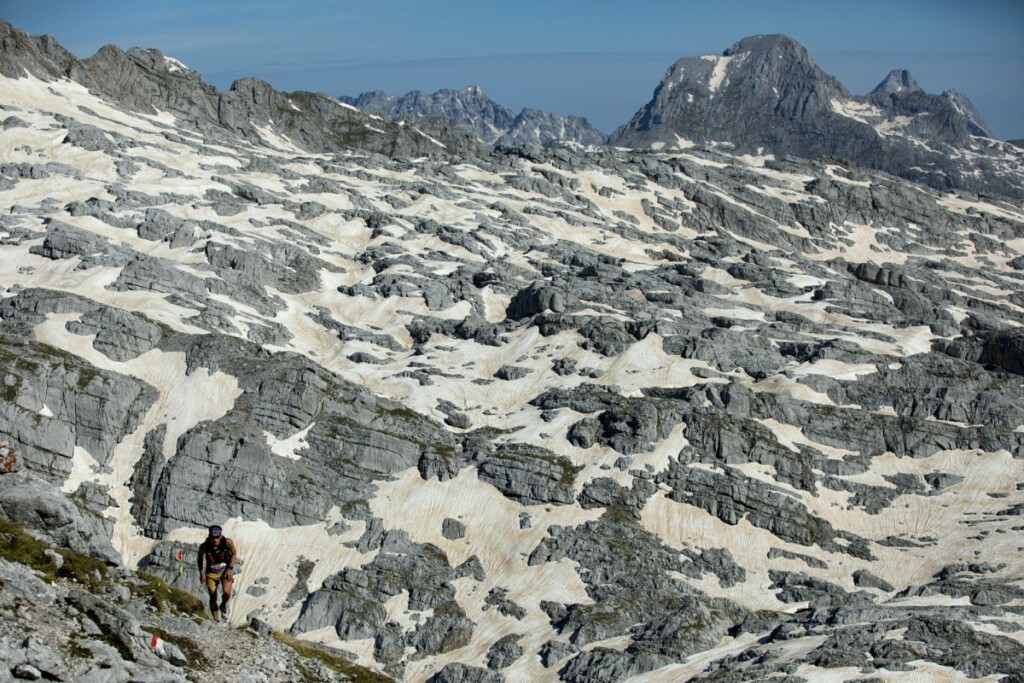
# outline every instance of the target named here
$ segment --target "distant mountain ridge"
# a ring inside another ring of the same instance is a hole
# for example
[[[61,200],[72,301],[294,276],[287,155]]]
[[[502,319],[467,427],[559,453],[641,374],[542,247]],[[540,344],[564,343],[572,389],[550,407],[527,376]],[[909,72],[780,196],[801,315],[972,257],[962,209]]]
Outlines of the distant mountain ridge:
[[[487,97],[478,87],[394,96],[377,90],[354,98],[335,99],[319,92],[281,92],[259,78],[242,78],[223,93],[204,81],[201,75],[155,49],[106,46],[87,59],[78,59],[50,37],[27,34],[0,20],[0,74],[16,78],[28,73],[44,79],[68,78],[128,107],[150,113],[169,112],[212,139],[240,136],[251,143],[284,139],[314,154],[358,148],[394,157],[454,155],[464,157],[487,155],[493,146],[542,145],[556,141],[668,151],[695,145],[723,145],[733,153],[835,160],[885,172],[941,190],[957,189],[1024,199],[1024,160],[1017,146],[996,141],[978,111],[964,94],[950,89],[939,95],[925,93],[906,70],[894,70],[867,96],[853,96],[836,78],[819,69],[803,45],[784,35],[752,36],[739,41],[722,54],[679,59],[668,71],[649,102],[607,139],[584,118],[527,109],[517,113]]]
[[[838,79],[822,71],[801,44],[783,34],[745,37],[721,54],[682,58],[669,69],[657,87],[651,100],[609,138],[612,145],[636,148],[671,149],[696,144],[727,144],[734,152],[820,159],[833,157],[943,189],[954,188],[1024,197],[1020,155],[991,139],[991,132],[967,97],[953,89],[936,96],[923,91],[907,70],[894,70],[866,97],[853,96]],[[979,175],[978,166],[984,166],[987,172]]]
[[[953,106],[965,119],[968,131],[972,135],[981,137],[996,138],[991,130],[984,121],[980,113],[966,95],[954,89],[949,89],[942,92],[941,96],[949,101]],[[869,93],[869,98],[874,98],[895,95],[899,96],[908,93],[926,93],[907,69],[894,69],[878,86]]]
[[[21,31],[0,18],[0,75],[19,78],[27,73],[45,80],[67,78],[101,93],[112,100],[144,112],[169,111],[210,136],[240,136],[252,142],[266,140],[268,133],[279,135],[314,153],[353,147],[393,156],[429,156],[443,153],[480,154],[482,147],[473,135],[443,119],[427,118],[411,127],[380,121],[321,93],[276,91],[269,83],[257,78],[238,79],[223,93],[204,81],[201,75],[156,49],[135,47],[125,51],[114,45],[104,46],[91,57],[81,60],[60,46],[51,36],[37,36]]]
[[[417,119],[421,117],[444,116],[471,127],[481,140],[491,145],[532,144],[544,144],[555,140],[581,143],[585,145],[602,145],[608,137],[595,128],[583,117],[562,115],[525,107],[518,115],[511,109],[490,99],[478,86],[470,85],[458,90],[442,89],[430,94],[415,90],[399,97],[382,91],[365,92],[356,97],[342,96],[338,99],[365,112],[376,114],[392,119]]]
[[[412,91],[400,97],[381,91],[365,92],[356,97],[340,96],[339,101],[349,104],[367,113],[376,114],[391,119],[440,115],[468,124],[479,138],[489,144],[495,143],[512,125],[516,117],[515,112],[487,97],[479,87],[468,86],[459,90],[445,89],[429,94],[418,91]]]

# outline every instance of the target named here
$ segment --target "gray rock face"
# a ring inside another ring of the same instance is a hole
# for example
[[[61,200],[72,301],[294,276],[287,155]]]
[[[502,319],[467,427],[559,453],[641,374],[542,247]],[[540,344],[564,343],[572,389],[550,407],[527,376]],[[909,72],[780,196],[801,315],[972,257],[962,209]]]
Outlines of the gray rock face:
[[[570,504],[574,501],[573,487],[576,475],[580,468],[574,466],[570,460],[546,450],[522,444],[508,444],[499,447],[478,465],[477,477],[499,489],[504,495],[525,505],[532,505],[545,503]]]
[[[485,600],[485,611],[493,606],[500,614],[521,620],[527,615],[526,610],[511,600],[507,598],[508,591],[503,588],[495,588],[490,592]]]
[[[78,257],[82,260],[80,267],[87,268],[97,265],[124,265],[129,258],[128,253],[91,233],[61,221],[51,220],[47,235],[42,245],[30,249],[32,253],[56,260]]]
[[[519,367],[521,366],[504,365],[496,371],[494,376],[498,379],[507,381],[511,381],[524,378],[530,374],[529,368]]]
[[[450,518],[446,518],[443,523],[442,534],[444,537],[452,540],[456,540],[464,537],[466,530],[465,525],[457,520]]]
[[[580,649],[570,643],[552,640],[544,644],[540,651],[541,663],[547,668],[551,668],[557,665],[561,661],[572,655],[577,653]]]
[[[605,143],[607,136],[592,126],[586,118],[575,116],[565,116],[535,109],[524,108],[515,118],[509,128],[495,143],[501,145],[537,144],[542,145],[553,140],[577,142],[584,145],[600,145]]]
[[[4,47],[0,52],[0,73],[9,78],[20,78],[27,71],[35,77],[47,80],[63,77],[85,77],[81,64],[71,53],[66,50],[50,35],[37,36],[20,31],[6,21],[0,21],[0,43]]]
[[[0,438],[16,449],[20,456],[34,471],[53,483],[62,484],[70,471],[76,446],[86,449],[102,465],[108,461],[116,444],[127,434],[135,430],[143,415],[157,398],[152,387],[130,377],[95,368],[79,358],[34,341],[27,341],[16,325],[8,322],[0,331],[0,356],[4,359],[3,382],[4,401],[0,401]],[[18,309],[8,307],[0,311],[0,316],[9,321],[21,314]]]
[[[661,131],[674,132],[686,137],[702,123],[712,126],[702,135],[701,141],[715,139],[732,141],[744,121],[755,137],[770,136],[763,142],[783,142],[786,135],[792,135],[791,120],[814,117],[829,110],[829,99],[847,97],[848,93],[837,80],[821,72],[803,47],[785,35],[751,36],[735,44],[713,61],[694,57],[680,59],[668,71],[655,92],[654,99],[643,108],[624,126],[613,133],[610,144],[629,144],[636,146],[662,140]],[[769,133],[768,126],[750,125],[767,116],[780,128],[776,133]],[[714,122],[714,114],[728,117]]]
[[[503,683],[506,678],[499,673],[479,667],[474,667],[459,663],[451,663],[446,665],[436,674],[429,679],[429,683]]]
[[[965,118],[968,131],[972,135],[989,138],[996,138],[984,121],[980,113],[970,100],[965,94],[953,89],[949,89],[942,92],[942,97],[948,99],[955,109]]]
[[[419,657],[446,652],[464,646],[469,642],[474,626],[457,602],[451,581],[467,576],[483,580],[482,570],[474,558],[457,567],[452,567],[444,554],[434,546],[410,543],[404,532],[389,532],[385,537],[380,552],[373,561],[361,569],[347,569],[325,581],[322,588],[312,593],[304,604],[292,630],[301,633],[331,625],[342,638],[376,638],[377,658],[397,666],[404,660],[405,647],[412,647]],[[417,612],[431,609],[433,614],[408,633],[401,636],[397,649],[386,646],[399,635],[391,634],[386,620],[385,601],[404,591],[409,592],[409,610]]]
[[[149,533],[159,534],[182,524],[206,525],[206,520],[231,518],[246,509],[276,526],[311,523],[324,517],[331,504],[349,505],[372,495],[372,481],[418,464],[424,443],[454,446],[454,440],[440,426],[350,384],[296,356],[271,356],[246,343],[182,336],[168,343],[165,349],[186,348],[190,362],[240,377],[243,394],[236,400],[236,410],[217,421],[201,423],[180,438],[176,454],[159,473],[153,495],[153,511],[145,527]],[[307,437],[308,448],[298,463],[272,454],[262,430],[285,438],[315,422]],[[342,479],[337,476],[339,468],[347,473]]]
[[[565,312],[575,303],[559,288],[540,281],[536,281],[519,291],[512,299],[506,311],[507,317],[514,320],[522,319],[549,311],[556,314]]]
[[[894,590],[893,586],[884,580],[877,577],[865,570],[859,570],[853,573],[854,584],[859,587],[875,588],[882,591],[888,592]]]
[[[53,485],[26,472],[18,472],[0,476],[0,517],[16,523],[30,531],[46,542],[71,549],[103,560],[112,565],[120,564],[120,556],[110,544],[110,522],[94,512],[81,510]]]
[[[716,58],[684,57],[670,68],[654,92],[653,99],[611,135],[608,144],[638,148],[676,144],[677,138],[703,143],[726,142],[739,152],[791,155],[811,159],[837,158],[920,182],[940,189],[955,188],[1004,194],[1019,198],[1024,196],[1024,186],[1010,175],[1001,173],[979,178],[971,175],[976,160],[959,162],[948,157],[957,150],[966,150],[998,165],[997,157],[971,142],[970,135],[990,135],[973,106],[957,92],[941,96],[924,93],[906,71],[894,71],[866,98],[854,98],[838,80],[820,70],[802,45],[783,35],[763,35],[744,38]],[[844,108],[861,107],[866,103],[878,108],[877,123],[891,122],[902,116],[912,122],[899,134],[881,134],[865,119],[848,115]]]
[[[523,637],[520,635],[510,634],[496,641],[488,651],[486,658],[488,667],[493,670],[500,670],[506,668],[523,656],[524,650],[517,642]]]
[[[157,347],[162,336],[162,331],[159,326],[150,322],[140,315],[134,315],[118,309],[104,307],[99,310],[87,312],[78,320],[67,325],[68,330],[74,334],[86,336],[95,335],[94,348],[113,360],[121,362],[130,360]]]

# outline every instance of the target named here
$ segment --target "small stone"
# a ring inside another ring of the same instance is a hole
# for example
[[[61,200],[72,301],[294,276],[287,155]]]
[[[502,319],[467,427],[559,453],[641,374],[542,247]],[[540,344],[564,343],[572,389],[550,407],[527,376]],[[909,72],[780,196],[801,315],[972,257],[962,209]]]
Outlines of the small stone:
[[[13,677],[23,680],[29,680],[33,681],[42,679],[42,672],[37,668],[28,663],[23,663],[16,666],[12,671]]]
[[[64,557],[59,553],[51,549],[46,549],[44,553],[54,564],[59,572],[62,568],[64,564]]]
[[[494,373],[494,377],[502,380],[509,381],[520,379],[529,375],[531,371],[527,368],[518,366],[505,365],[500,368]]]
[[[256,634],[265,639],[271,639],[273,635],[273,629],[269,623],[257,617],[253,617],[250,621],[250,627]]]
[[[450,518],[443,519],[442,528],[442,535],[449,540],[457,540],[465,537],[466,529],[465,525],[457,520]]]

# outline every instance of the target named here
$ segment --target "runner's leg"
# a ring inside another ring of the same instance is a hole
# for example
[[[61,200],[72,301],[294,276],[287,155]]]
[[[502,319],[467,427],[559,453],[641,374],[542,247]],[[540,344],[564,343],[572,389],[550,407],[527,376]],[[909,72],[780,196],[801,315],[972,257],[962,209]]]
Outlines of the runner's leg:
[[[233,577],[226,576],[221,582],[223,594],[221,605],[221,610],[226,611],[228,603],[231,597],[231,593],[233,584]]]
[[[212,581],[208,581],[207,587],[209,594],[209,605],[213,620],[215,621],[219,621],[218,601],[217,592],[217,582]]]

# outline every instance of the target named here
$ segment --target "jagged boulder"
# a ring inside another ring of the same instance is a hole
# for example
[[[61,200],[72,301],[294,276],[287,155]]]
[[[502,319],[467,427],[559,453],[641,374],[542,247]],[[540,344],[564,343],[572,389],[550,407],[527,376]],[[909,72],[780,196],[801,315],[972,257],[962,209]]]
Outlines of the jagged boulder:
[[[541,281],[536,281],[518,291],[513,297],[506,311],[506,315],[509,319],[518,320],[531,317],[549,311],[556,314],[565,312],[573,306],[572,298],[560,288]]]
[[[46,542],[63,547],[67,547],[115,565],[120,563],[120,555],[115,551],[110,542],[111,523],[92,511],[84,511],[78,507],[53,485],[26,471],[0,475],[0,516],[24,527]]]

